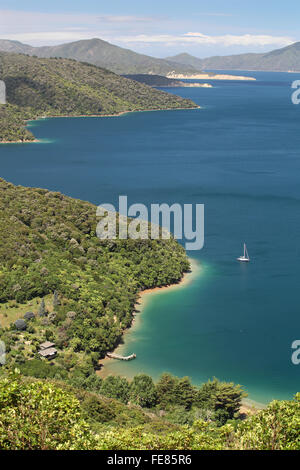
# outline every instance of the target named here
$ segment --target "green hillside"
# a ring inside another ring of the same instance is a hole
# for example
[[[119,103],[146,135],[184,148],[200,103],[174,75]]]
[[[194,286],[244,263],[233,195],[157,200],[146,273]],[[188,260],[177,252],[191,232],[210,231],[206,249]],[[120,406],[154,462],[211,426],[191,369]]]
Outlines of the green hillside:
[[[121,77],[107,70],[88,64],[66,59],[41,59],[20,54],[0,53],[0,78],[5,81],[7,92],[7,102],[11,105],[6,108],[3,104],[0,108],[0,137],[1,141],[27,140],[33,139],[28,132],[23,130],[20,118],[23,112],[23,120],[43,116],[50,116],[107,115],[112,115],[130,111],[190,108],[197,106],[191,101],[159,91],[142,84]]]
[[[154,87],[180,87],[185,86],[185,83],[179,80],[175,79],[171,79],[164,76],[159,75],[145,74],[130,74],[128,75],[122,75],[126,78]]]
[[[167,75],[173,72],[180,74],[190,74],[205,70],[239,70],[292,71],[300,71],[300,42],[265,53],[250,53],[225,56],[215,56],[202,59],[187,53],[182,53],[163,59],[158,59],[116,46],[100,39],[96,38],[89,40],[83,40],[56,46],[35,47],[15,41],[5,40],[0,40],[0,51],[23,53],[40,57],[63,57],[91,63],[95,65],[109,69],[116,73],[124,75],[135,74],[142,74]]]
[[[91,393],[53,381],[28,379],[16,374],[0,377],[0,450],[7,450],[225,450],[300,450],[300,399],[299,395],[292,401],[274,401],[264,410],[259,411],[244,421],[232,421],[224,426],[217,426],[208,418],[200,415],[189,424],[175,424],[168,420],[162,409],[143,409],[135,404],[125,405],[114,399],[107,399],[98,393]],[[149,392],[149,385],[146,376],[139,376],[135,382],[139,384],[138,395],[143,396]],[[134,380],[130,388],[136,390]],[[170,387],[166,386],[165,392],[170,393]],[[153,387],[153,392],[157,390],[158,386]]]
[[[177,73],[191,72],[191,67],[181,64],[177,64],[168,60],[155,58],[147,55],[137,53],[131,50],[120,47],[109,43],[98,38],[88,40],[84,40],[53,46],[33,47],[16,41],[0,40],[0,51],[17,52],[49,58],[50,57],[57,57],[68,58],[90,63],[107,69],[119,74],[130,74],[149,73],[165,75],[173,71]]]
[[[0,329],[0,337],[8,347],[8,366],[35,357],[40,344],[47,340],[54,341],[58,349],[57,364],[67,370],[70,362],[84,364],[92,373],[99,359],[118,344],[125,329],[131,325],[135,305],[139,292],[144,289],[178,282],[190,266],[184,250],[175,240],[118,240],[100,241],[95,234],[97,222],[95,205],[69,198],[59,193],[15,186],[0,179],[0,226],[7,228],[0,231],[0,322],[5,328]],[[28,311],[34,314],[25,328],[21,327],[22,335],[16,337],[14,321],[23,318]]]
[[[6,105],[0,105],[0,141],[10,142],[19,141],[23,142],[26,141],[33,141],[34,137],[30,131],[24,127],[25,119],[29,119],[33,117],[31,112],[20,107],[14,105],[8,104]]]
[[[226,56],[218,56],[201,59],[197,58],[185,53],[175,56],[166,58],[170,60],[186,66],[192,66],[199,69],[208,70],[234,70],[281,71],[285,72],[290,71],[300,71],[300,41],[289,46],[271,51],[272,52],[257,54],[259,53],[250,53]]]

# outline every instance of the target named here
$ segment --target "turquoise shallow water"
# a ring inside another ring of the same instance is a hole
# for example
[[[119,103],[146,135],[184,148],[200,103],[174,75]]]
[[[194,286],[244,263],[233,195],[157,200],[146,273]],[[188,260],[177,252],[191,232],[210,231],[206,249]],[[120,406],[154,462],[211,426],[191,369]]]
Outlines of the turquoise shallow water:
[[[156,376],[167,370],[181,376],[190,375],[195,384],[214,376],[243,384],[254,400],[265,402],[273,398],[289,398],[300,389],[300,367],[291,364],[291,343],[300,337],[300,309],[299,304],[300,254],[299,247],[300,225],[300,107],[291,105],[291,83],[298,75],[274,73],[250,73],[257,77],[257,82],[216,82],[213,89],[186,88],[176,89],[176,93],[191,98],[203,107],[197,110],[135,113],[116,118],[47,119],[32,124],[35,135],[43,140],[41,144],[0,145],[1,176],[17,184],[45,187],[100,204],[106,202],[116,204],[120,194],[127,194],[130,202],[205,203],[205,246],[202,251],[189,254],[201,263],[201,271],[191,284],[183,288],[153,296],[147,304],[138,327],[127,338],[125,351],[137,353],[137,359],[129,364],[114,365],[129,375],[141,370]],[[246,266],[236,262],[245,239],[253,262]]]

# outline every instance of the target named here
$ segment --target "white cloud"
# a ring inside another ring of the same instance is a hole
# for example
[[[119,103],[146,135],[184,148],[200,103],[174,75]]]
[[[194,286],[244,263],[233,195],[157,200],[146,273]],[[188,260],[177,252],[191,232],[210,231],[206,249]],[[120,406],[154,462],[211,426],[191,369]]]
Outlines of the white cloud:
[[[98,16],[98,20],[109,23],[150,23],[154,21],[157,21],[158,17],[149,16],[145,17],[137,16],[116,16],[105,15],[101,16]]]
[[[207,16],[229,16],[225,13],[200,13],[188,20],[181,21],[170,18],[156,16],[108,15],[75,14],[55,14],[35,12],[29,12],[6,10],[0,10],[0,38],[16,40],[37,46],[56,44],[97,37],[124,47],[132,47],[142,52],[148,49],[161,51],[167,48],[184,47],[192,49],[202,46],[206,47],[215,46],[215,50],[218,51],[225,47],[239,46],[242,53],[246,49],[272,48],[284,46],[291,44],[296,40],[287,36],[249,34],[232,34],[209,35],[196,31],[192,28],[205,28],[199,22],[199,18]]]
[[[49,43],[58,44],[65,41],[66,42],[82,40],[87,39],[91,39],[95,37],[99,36],[99,33],[89,33],[78,28],[74,31],[67,31],[69,30],[62,31],[34,32],[30,33],[8,34],[1,34],[0,37],[2,39],[14,40],[34,45],[44,43],[48,44]]]
[[[29,43],[33,45],[56,44],[65,41],[74,41],[82,39],[113,37],[119,34],[138,34],[144,32],[147,24],[148,30],[153,31],[152,25],[157,24],[167,20],[163,17],[143,16],[121,15],[95,15],[82,13],[60,14],[6,10],[0,10],[0,38],[5,39],[16,40]]]
[[[211,36],[196,32],[190,32],[180,35],[163,35],[165,34],[149,35],[123,36],[116,38],[118,42],[123,42],[135,44],[145,43],[143,44],[156,43],[174,45],[185,45],[189,44],[198,45],[218,45],[227,47],[232,46],[284,46],[292,44],[294,41],[292,38],[284,36],[256,35],[247,34],[243,35],[233,35],[229,34],[220,36]]]

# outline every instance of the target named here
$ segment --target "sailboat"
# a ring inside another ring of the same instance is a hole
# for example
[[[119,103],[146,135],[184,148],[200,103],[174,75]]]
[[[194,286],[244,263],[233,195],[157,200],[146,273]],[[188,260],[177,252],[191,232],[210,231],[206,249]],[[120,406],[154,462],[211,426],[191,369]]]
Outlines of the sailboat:
[[[246,243],[244,243],[244,255],[236,259],[239,261],[242,262],[249,262],[250,260],[246,245]]]

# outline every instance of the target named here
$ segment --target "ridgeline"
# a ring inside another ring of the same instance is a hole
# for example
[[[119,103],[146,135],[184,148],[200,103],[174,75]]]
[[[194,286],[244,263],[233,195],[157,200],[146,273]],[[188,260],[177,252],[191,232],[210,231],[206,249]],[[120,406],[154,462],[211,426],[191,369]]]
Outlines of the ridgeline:
[[[189,73],[197,71],[191,67],[164,59],[155,58],[147,55],[138,53],[126,48],[120,47],[98,38],[94,38],[51,46],[35,47],[15,41],[0,39],[0,51],[7,52],[11,52],[27,54],[33,56],[47,58],[53,57],[74,59],[78,61],[85,62],[110,70],[118,74],[157,74],[166,75],[171,72],[182,73]]]
[[[0,78],[6,83],[7,99],[8,105],[0,105],[0,142],[25,141],[35,140],[31,133],[24,129],[24,121],[40,117],[55,116],[66,116],[97,115],[102,116],[115,115],[132,111],[161,110],[187,108],[193,108],[197,107],[191,100],[183,99],[177,96],[160,91],[120,76],[112,72],[87,63],[81,63],[71,59],[42,59],[21,54],[1,53],[0,54]]]

